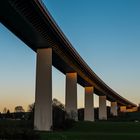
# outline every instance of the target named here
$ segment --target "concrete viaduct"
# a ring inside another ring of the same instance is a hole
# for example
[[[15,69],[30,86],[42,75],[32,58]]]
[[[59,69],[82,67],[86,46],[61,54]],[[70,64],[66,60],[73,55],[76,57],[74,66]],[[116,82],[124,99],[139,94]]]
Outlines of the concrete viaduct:
[[[84,117],[86,121],[94,121],[93,98],[93,93],[99,96],[99,120],[107,120],[107,115],[106,100],[111,101],[111,113],[115,116],[117,116],[117,106],[130,107],[135,107],[136,105],[121,96],[104,83],[92,70],[81,57],[63,33],[51,16],[44,5],[41,0],[0,0],[0,19],[1,23],[5,26],[11,31],[25,43],[34,51],[37,53],[36,83],[35,104],[35,113],[34,126],[36,130],[40,130],[49,131],[52,125],[52,65],[64,74],[66,75],[65,109],[68,114],[70,118],[74,116],[70,114],[75,113],[75,120],[77,120],[77,83],[85,88],[85,108]]]

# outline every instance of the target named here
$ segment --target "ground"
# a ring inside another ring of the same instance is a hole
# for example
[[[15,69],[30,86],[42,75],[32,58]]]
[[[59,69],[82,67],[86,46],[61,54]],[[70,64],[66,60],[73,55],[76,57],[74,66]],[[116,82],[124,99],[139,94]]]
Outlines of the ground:
[[[95,123],[87,122],[77,122],[74,126],[73,128],[64,132],[49,132],[41,133],[41,139],[44,140],[139,140],[140,138],[140,123],[138,122],[93,122]]]
[[[65,131],[60,130],[62,131],[44,132],[37,132],[33,130],[33,125],[32,121],[9,120],[8,120],[0,120],[0,139],[4,139],[28,140],[140,140],[140,122],[136,121],[126,122],[114,122],[110,121],[86,122],[78,122],[74,123],[73,127]]]

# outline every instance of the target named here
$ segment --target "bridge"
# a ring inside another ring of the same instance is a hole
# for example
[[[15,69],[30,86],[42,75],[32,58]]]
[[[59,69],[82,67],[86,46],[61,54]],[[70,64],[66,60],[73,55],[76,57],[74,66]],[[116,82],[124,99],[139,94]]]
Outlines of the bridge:
[[[73,117],[72,113],[76,114],[75,115],[74,119],[78,121],[77,114],[77,83],[85,88],[85,102],[84,117],[85,121],[94,121],[93,96],[95,94],[99,96],[99,120],[107,120],[107,113],[106,100],[111,101],[111,113],[115,116],[117,116],[117,108],[119,107],[125,110],[127,106],[132,108],[137,106],[118,94],[101,80],[86,63],[74,48],[72,45],[58,26],[44,5],[41,0],[0,0],[0,17],[1,23],[11,31],[34,51],[37,53],[36,79],[36,83],[35,102],[34,126],[36,130],[40,130],[49,131],[52,125],[52,66],[53,66],[66,75],[66,79],[65,106],[66,111],[69,115],[69,119]]]

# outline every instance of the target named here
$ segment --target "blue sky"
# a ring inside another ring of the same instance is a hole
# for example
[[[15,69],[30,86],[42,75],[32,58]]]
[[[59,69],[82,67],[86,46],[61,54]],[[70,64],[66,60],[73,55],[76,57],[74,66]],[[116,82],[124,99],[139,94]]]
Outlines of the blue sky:
[[[140,1],[138,0],[67,0],[43,0],[46,6],[62,30],[78,52],[98,76],[104,80],[107,84],[121,95],[132,101],[136,103],[140,103],[140,72],[140,62],[139,64],[140,56],[140,17],[139,19],[140,11]],[[0,101],[0,110],[1,112],[5,106],[13,111],[14,106],[19,105],[23,105],[26,110],[28,104],[34,102],[35,82],[35,76],[36,54],[27,46],[1,24],[0,25],[0,80],[0,92],[1,96]],[[53,96],[64,102],[65,88],[65,76],[55,69],[53,67]],[[83,107],[84,96],[84,92],[83,88],[78,85],[78,103],[79,107]],[[98,97],[95,96],[95,105],[98,106]],[[58,80],[62,82],[57,83]]]

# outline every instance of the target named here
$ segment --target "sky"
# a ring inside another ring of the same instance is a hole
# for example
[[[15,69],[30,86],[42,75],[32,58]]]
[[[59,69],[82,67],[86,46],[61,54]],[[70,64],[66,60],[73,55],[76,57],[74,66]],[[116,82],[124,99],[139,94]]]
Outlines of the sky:
[[[56,22],[77,51],[86,62],[99,77],[114,90],[122,96],[137,104],[140,103],[140,62],[139,64],[140,56],[140,17],[139,19],[140,11],[140,0],[68,0],[43,0],[44,3]],[[36,53],[34,52],[12,33],[0,23],[0,112],[2,112],[5,106],[12,112],[17,105],[22,105],[26,111],[29,104],[33,103],[35,99],[35,82],[36,60]],[[65,75],[64,75],[53,67],[53,98],[56,98],[65,104]],[[84,88],[78,85],[78,107],[84,107]],[[95,95],[94,101],[96,106],[98,106],[98,97]]]

